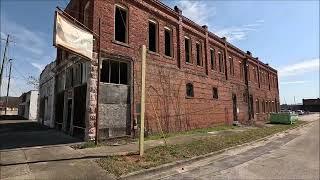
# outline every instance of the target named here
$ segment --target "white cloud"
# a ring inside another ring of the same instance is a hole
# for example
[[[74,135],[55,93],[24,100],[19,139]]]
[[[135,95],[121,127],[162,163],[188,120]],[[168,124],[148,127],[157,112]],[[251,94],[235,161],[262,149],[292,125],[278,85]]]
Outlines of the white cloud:
[[[219,29],[214,30],[217,35],[222,37],[226,37],[229,42],[239,41],[242,40],[247,39],[248,36],[250,32],[256,31],[263,25],[264,21],[262,20],[257,20],[255,23],[247,24],[239,26],[235,26]]]
[[[38,69],[40,72],[44,69],[45,65],[36,63],[31,63],[31,65]]]
[[[1,37],[0,35],[1,39],[6,39],[6,35],[2,32],[0,32]]]
[[[293,84],[303,84],[311,82],[309,81],[288,81],[284,82],[280,82],[280,84],[286,85]]]
[[[186,0],[179,0],[177,3],[178,7],[181,8],[183,15],[199,24],[200,25],[211,24],[210,19],[214,16],[216,15],[216,8],[206,1]],[[265,20],[259,19],[254,22],[254,23],[237,26],[234,26],[222,28],[217,28],[211,27],[209,26],[210,31],[211,30],[219,36],[222,37],[226,37],[229,42],[239,41],[242,40],[247,39],[248,36],[250,32],[255,31],[261,26],[263,25],[264,21]]]
[[[33,31],[26,27],[22,25],[15,23],[15,22],[8,19],[3,15],[2,17],[1,15],[1,37],[6,33],[10,33],[11,40],[13,40],[17,47],[21,48],[27,52],[37,56],[44,54],[44,49],[48,46],[48,42],[42,37],[46,36],[41,32],[39,32]]]
[[[317,59],[306,60],[299,63],[293,64],[280,68],[279,69],[279,76],[282,77],[294,76],[302,74],[308,72],[315,71],[319,71],[319,58],[315,58]]]
[[[203,25],[208,24],[210,17],[214,16],[216,12],[216,11],[215,7],[211,6],[207,3],[204,1],[185,0],[179,0],[177,3],[179,8],[181,9],[184,16],[192,20],[201,25]]]

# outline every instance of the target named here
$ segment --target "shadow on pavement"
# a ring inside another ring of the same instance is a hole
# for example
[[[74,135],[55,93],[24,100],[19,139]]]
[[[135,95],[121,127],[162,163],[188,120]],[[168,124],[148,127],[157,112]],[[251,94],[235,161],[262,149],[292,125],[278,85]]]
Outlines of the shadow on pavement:
[[[0,120],[0,150],[1,150],[30,147],[39,146],[55,145],[82,142],[82,140],[74,138],[56,130],[43,126],[38,123],[34,121],[26,120],[10,120]]]

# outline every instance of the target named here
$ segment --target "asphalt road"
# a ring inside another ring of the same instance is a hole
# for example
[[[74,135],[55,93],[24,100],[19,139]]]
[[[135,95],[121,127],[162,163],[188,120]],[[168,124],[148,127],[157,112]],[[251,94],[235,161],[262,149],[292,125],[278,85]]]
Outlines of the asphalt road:
[[[302,120],[313,121],[312,123],[303,128],[284,133],[263,142],[256,143],[250,146],[240,148],[226,152],[217,156],[210,157],[184,166],[179,166],[158,174],[149,176],[141,179],[319,179],[319,114],[313,115],[302,116]]]

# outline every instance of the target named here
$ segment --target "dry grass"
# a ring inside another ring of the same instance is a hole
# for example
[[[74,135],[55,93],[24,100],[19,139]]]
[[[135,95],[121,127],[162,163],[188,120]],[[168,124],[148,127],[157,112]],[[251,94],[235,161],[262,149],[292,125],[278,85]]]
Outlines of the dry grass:
[[[284,125],[278,124],[271,126],[246,130],[246,131],[209,137],[202,140],[197,140],[190,143],[174,145],[161,146],[149,149],[145,151],[145,156],[141,157],[138,155],[116,156],[108,157],[100,159],[96,162],[102,167],[109,173],[119,176],[143,169],[147,169],[153,167],[163,164],[185,159],[209,153],[213,152],[230,147],[249,142],[280,132],[296,127],[307,122],[300,121],[295,124],[291,125]]]

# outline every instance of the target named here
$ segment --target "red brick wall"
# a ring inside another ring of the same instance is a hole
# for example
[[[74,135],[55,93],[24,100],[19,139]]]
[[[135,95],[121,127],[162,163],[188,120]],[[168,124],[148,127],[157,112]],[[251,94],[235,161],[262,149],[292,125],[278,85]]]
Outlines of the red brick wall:
[[[147,53],[146,98],[146,126],[149,132],[158,132],[161,128],[165,131],[182,131],[188,129],[208,127],[217,124],[231,124],[233,119],[232,104],[232,94],[236,94],[237,98],[237,106],[240,111],[238,115],[238,120],[244,123],[248,121],[248,104],[244,99],[244,94],[246,90],[245,78],[240,76],[240,65],[244,65],[244,60],[248,59],[248,70],[250,74],[249,89],[249,93],[253,95],[254,101],[255,120],[263,120],[267,117],[266,113],[261,113],[262,109],[262,105],[260,105],[260,113],[256,114],[256,109],[255,100],[279,101],[279,96],[277,86],[273,86],[269,89],[269,84],[263,84],[260,79],[260,89],[258,81],[253,80],[254,74],[253,67],[263,69],[264,73],[268,72],[277,78],[277,72],[268,66],[240,50],[211,33],[206,28],[195,24],[178,13],[162,5],[158,2],[137,0],[133,1],[123,0],[91,0],[93,3],[93,7],[92,27],[94,32],[99,33],[98,20],[100,17],[101,23],[101,50],[105,53],[111,55],[120,55],[130,58],[133,62],[133,110],[134,114],[140,100],[141,68],[140,70],[141,60],[140,51],[141,45],[148,44],[148,21],[150,18],[157,20],[159,29],[159,53]],[[114,15],[115,3],[118,3],[128,8],[129,16],[129,42],[127,45],[119,44],[114,41]],[[164,57],[164,29],[165,25],[173,29],[173,58]],[[192,45],[192,64],[185,64],[184,41],[184,36],[190,37]],[[227,75],[219,72],[218,50],[226,55]],[[202,66],[196,66],[196,42],[200,42],[202,49]],[[187,82],[192,82],[194,86],[194,98],[186,98],[186,89],[185,87]],[[215,49],[215,58],[217,66],[217,70],[211,70],[210,57],[210,47]],[[234,68],[235,72],[234,76],[230,74],[229,56],[233,56]],[[219,99],[212,99],[212,87],[218,87]],[[76,3],[80,1],[73,0],[72,3]],[[136,113],[132,119],[136,118]]]

